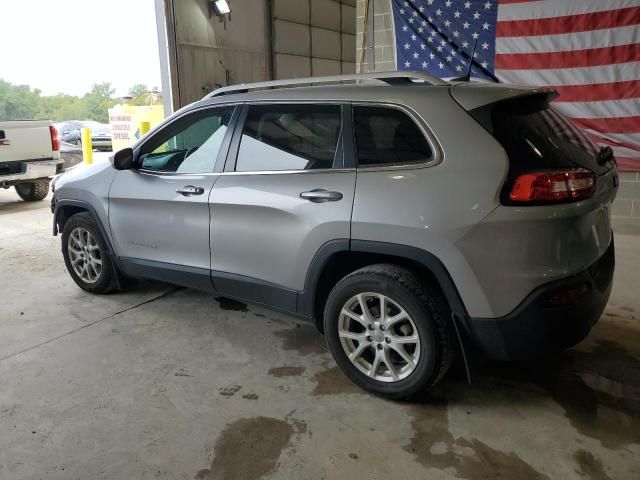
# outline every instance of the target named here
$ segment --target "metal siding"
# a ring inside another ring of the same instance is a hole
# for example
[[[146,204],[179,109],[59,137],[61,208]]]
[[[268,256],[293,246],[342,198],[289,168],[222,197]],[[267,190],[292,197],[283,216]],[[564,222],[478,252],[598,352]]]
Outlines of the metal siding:
[[[355,0],[346,1],[330,0],[274,0],[272,24],[274,40],[272,44],[275,70],[274,77],[279,79],[306,76],[314,76],[355,72]]]

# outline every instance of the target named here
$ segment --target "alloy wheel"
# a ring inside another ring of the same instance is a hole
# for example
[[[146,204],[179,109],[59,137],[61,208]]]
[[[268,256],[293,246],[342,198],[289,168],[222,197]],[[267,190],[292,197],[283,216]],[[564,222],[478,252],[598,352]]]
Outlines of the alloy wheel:
[[[418,330],[410,315],[394,300],[383,294],[367,292],[353,296],[345,303],[340,312],[338,323],[338,333],[343,350],[352,364],[362,373],[375,380],[385,382],[396,382],[408,377],[417,367],[420,357],[420,340]]]
[[[75,273],[85,282],[90,283],[94,283],[98,281],[102,273],[102,257],[99,246],[95,238],[90,231],[82,227],[75,227],[69,236],[67,246],[69,256],[69,260]]]

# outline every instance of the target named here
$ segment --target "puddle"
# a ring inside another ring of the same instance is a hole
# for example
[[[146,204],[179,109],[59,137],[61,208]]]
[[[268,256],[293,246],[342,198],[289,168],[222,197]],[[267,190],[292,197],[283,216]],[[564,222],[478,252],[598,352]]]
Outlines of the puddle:
[[[311,394],[315,396],[327,395],[350,394],[361,394],[365,395],[368,394],[353,383],[336,366],[319,372],[314,375],[313,380],[317,383]]]
[[[237,385],[231,385],[233,386],[221,387],[219,389],[219,394],[226,397],[231,397],[235,395],[242,387]]]
[[[589,352],[577,350],[566,352],[561,363],[547,367],[547,371],[537,381],[565,411],[566,416],[574,427],[583,435],[600,440],[604,447],[616,449],[632,443],[640,443],[640,360],[623,347],[613,342],[601,341]]]
[[[280,455],[289,442],[294,432],[294,427],[285,421],[268,417],[253,417],[240,419],[228,425],[220,435],[217,440],[214,447],[214,457],[209,468],[198,471],[195,477],[198,480],[253,480],[258,479],[272,472],[276,469]]]
[[[539,472],[513,452],[505,452],[494,449],[476,439],[469,440],[462,438],[455,439],[449,430],[447,408],[447,402],[443,399],[433,398],[429,404],[416,404],[409,407],[408,412],[411,417],[411,424],[414,434],[409,444],[402,448],[414,455],[419,463],[428,468],[446,469],[455,468],[457,477],[469,480],[504,479],[533,480],[544,480],[549,478]]]
[[[305,371],[305,367],[285,366],[280,367],[275,367],[268,370],[268,374],[274,377],[278,378],[287,377],[300,376]]]
[[[311,355],[317,355],[329,352],[325,346],[322,334],[312,325],[308,325],[296,324],[296,328],[275,331],[274,335],[279,338],[284,340],[282,347],[283,350],[296,351],[302,356]]]
[[[219,297],[215,299],[218,303],[221,309],[229,311],[234,311],[247,312],[248,310],[247,304],[231,299],[223,297]]]
[[[591,480],[612,480],[611,477],[606,474],[602,461],[599,460],[591,453],[582,449],[575,452],[574,458],[578,464],[579,468],[578,472],[581,476],[585,476]]]

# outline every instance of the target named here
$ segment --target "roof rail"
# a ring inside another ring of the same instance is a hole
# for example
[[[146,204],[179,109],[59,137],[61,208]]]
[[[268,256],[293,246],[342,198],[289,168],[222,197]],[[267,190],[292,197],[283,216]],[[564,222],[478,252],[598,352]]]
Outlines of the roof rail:
[[[347,81],[359,83],[361,81],[379,81],[391,85],[399,85],[415,83],[427,83],[433,85],[448,85],[448,82],[434,76],[418,72],[384,72],[380,73],[370,73],[315,77],[297,78],[241,84],[222,87],[215,90],[205,96],[204,98],[210,98],[223,95],[237,93],[245,93],[251,90],[286,87],[298,85],[314,85],[330,83],[337,83]]]

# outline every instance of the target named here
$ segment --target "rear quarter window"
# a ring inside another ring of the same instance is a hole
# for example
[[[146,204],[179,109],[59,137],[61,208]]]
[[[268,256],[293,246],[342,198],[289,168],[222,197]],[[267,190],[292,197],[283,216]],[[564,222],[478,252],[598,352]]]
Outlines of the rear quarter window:
[[[431,148],[421,129],[409,115],[397,108],[378,106],[354,106],[354,123],[357,157],[359,166],[374,166],[403,165],[423,163],[430,161],[433,155]]]

